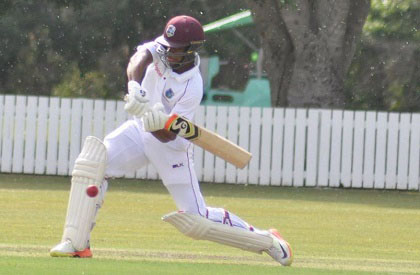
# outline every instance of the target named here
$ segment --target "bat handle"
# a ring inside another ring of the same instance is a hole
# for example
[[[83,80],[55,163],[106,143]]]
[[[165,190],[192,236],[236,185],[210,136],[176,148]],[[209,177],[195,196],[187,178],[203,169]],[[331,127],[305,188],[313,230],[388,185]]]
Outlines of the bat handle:
[[[168,119],[165,124],[164,127],[164,129],[168,130],[169,131],[170,131],[172,123],[180,116],[176,114],[172,114]]]

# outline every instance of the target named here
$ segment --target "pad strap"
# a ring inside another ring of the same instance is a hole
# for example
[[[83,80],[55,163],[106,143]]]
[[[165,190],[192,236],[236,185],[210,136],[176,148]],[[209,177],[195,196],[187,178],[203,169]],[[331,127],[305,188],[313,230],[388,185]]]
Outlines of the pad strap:
[[[94,181],[95,185],[100,185],[104,177],[107,155],[106,149],[103,143],[97,138],[92,136],[88,136],[85,141],[84,145],[81,152],[75,162],[74,169],[73,167],[72,177],[81,177],[89,179]]]

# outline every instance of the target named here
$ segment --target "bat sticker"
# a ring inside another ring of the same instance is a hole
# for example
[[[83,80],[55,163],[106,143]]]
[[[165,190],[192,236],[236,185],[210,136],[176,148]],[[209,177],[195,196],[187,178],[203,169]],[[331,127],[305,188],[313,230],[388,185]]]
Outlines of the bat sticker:
[[[200,133],[199,128],[191,122],[182,117],[178,116],[179,115],[173,114],[168,120],[165,125],[165,129],[174,133],[188,140],[193,140],[199,137]]]

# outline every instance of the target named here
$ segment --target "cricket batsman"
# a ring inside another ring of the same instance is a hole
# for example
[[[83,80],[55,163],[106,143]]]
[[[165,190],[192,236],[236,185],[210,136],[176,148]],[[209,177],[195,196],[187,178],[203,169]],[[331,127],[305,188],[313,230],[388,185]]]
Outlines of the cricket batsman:
[[[182,15],[174,17],[167,22],[163,33],[153,41],[138,46],[127,67],[128,91],[124,108],[135,119],[129,120],[105,137],[104,142],[93,136],[87,137],[72,172],[71,187],[66,218],[61,242],[50,250],[50,255],[54,257],[92,257],[90,246],[90,233],[94,227],[97,213],[103,203],[108,183],[106,179],[134,171],[150,163],[156,168],[165,186],[176,204],[178,211],[167,214],[162,219],[172,225],[185,235],[198,240],[207,240],[257,253],[266,252],[276,261],[285,266],[291,265],[293,258],[291,247],[276,229],[262,230],[255,228],[237,216],[221,208],[208,207],[201,193],[193,162],[193,144],[164,129],[165,123],[171,114],[176,113],[192,121],[203,96],[203,83],[199,68],[200,60],[198,51],[205,41],[203,29],[199,21],[190,16]],[[86,195],[86,187],[96,185],[100,193],[93,198]]]

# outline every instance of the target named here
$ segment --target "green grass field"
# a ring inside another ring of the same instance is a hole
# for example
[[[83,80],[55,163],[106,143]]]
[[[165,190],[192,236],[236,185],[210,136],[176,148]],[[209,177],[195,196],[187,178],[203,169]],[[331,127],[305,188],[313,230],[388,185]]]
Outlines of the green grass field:
[[[240,216],[256,227],[265,228],[276,227],[292,245],[296,257],[292,267],[282,267],[265,254],[259,255],[205,241],[194,241],[184,236],[169,224],[161,221],[160,216],[175,210],[175,206],[160,181],[111,180],[104,206],[101,210],[92,237],[93,259],[74,259],[52,258],[48,255],[49,249],[60,241],[67,205],[70,179],[65,177],[30,176],[0,174],[0,274],[228,274],[307,274],[416,273],[420,273],[420,192],[330,189],[265,187],[215,184],[202,184],[201,188],[209,206],[223,207]]]

